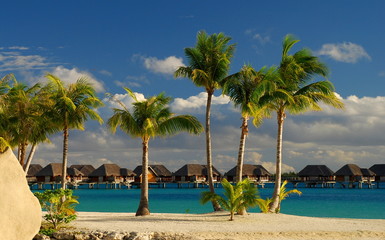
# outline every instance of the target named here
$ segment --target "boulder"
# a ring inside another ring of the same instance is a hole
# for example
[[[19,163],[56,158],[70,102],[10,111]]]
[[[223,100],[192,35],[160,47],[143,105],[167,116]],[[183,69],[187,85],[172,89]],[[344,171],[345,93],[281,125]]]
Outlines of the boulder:
[[[42,215],[41,207],[38,200],[30,190],[27,182],[25,173],[11,149],[9,148],[4,152],[0,152],[0,227],[1,239],[14,240],[31,240],[39,231],[41,225]]]

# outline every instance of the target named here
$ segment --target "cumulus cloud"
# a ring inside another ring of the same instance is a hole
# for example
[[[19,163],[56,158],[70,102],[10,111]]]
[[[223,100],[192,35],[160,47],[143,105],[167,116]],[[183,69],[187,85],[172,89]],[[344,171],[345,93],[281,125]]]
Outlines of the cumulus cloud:
[[[168,74],[173,74],[178,67],[185,66],[183,63],[183,59],[174,56],[170,56],[164,59],[159,59],[155,57],[147,57],[149,58],[143,57],[143,59],[145,68],[155,73]]]
[[[324,44],[320,50],[318,51],[318,55],[325,55],[337,61],[349,63],[355,63],[359,60],[364,58],[365,59],[371,60],[371,57],[369,55],[362,46],[349,42],[343,42],[345,43],[333,44]]]
[[[172,102],[171,106],[174,111],[180,111],[188,109],[198,109],[204,107],[205,109],[206,105],[207,99],[207,94],[206,92],[202,92],[195,96],[191,96],[186,99],[180,98],[175,98],[173,104]],[[230,101],[229,97],[220,95],[221,96],[213,96],[212,99],[212,105],[225,105],[229,103]]]
[[[82,71],[76,68],[69,69],[62,66],[58,66],[53,69],[51,73],[59,78],[63,81],[67,83],[72,83],[76,82],[79,78],[84,77],[88,78],[87,79],[93,86],[97,92],[102,92],[104,91],[104,87],[102,82],[97,80],[92,74],[86,71]]]

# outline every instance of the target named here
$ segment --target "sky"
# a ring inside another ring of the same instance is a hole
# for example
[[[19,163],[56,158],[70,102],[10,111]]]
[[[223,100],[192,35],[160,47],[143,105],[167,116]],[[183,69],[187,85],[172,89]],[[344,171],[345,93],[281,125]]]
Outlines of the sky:
[[[282,40],[286,34],[294,34],[300,41],[293,49],[292,53],[302,48],[308,48],[326,64],[330,71],[328,78],[336,87],[336,92],[345,104],[345,111],[337,110],[327,107],[321,112],[308,112],[298,116],[288,115],[284,127],[283,171],[299,171],[309,164],[325,164],[335,172],[345,164],[353,163],[366,168],[385,162],[385,32],[384,1],[304,1],[230,1],[226,0],[198,1],[145,1],[70,0],[64,1],[15,1],[3,2],[0,17],[0,76],[13,72],[19,81],[31,84],[45,81],[44,76],[48,71],[69,84],[86,75],[106,105],[97,110],[106,122],[111,115],[114,104],[107,100],[104,93],[109,93],[128,105],[132,102],[122,87],[129,87],[142,99],[164,92],[173,99],[169,106],[176,114],[192,114],[204,123],[206,96],[203,88],[196,87],[189,79],[172,77],[177,67],[188,64],[183,49],[195,46],[197,32],[204,30],[209,34],[222,32],[231,38],[236,48],[229,73],[235,73],[245,64],[250,64],[256,69],[279,64]],[[91,164],[97,167],[104,163],[115,163],[122,167],[134,168],[141,163],[141,142],[118,131],[114,135],[103,125],[89,121],[84,131],[70,130],[69,155],[69,164]],[[241,121],[239,111],[218,89],[213,100],[212,117],[213,164],[223,173],[235,166],[239,142]],[[150,144],[150,164],[163,164],[172,172],[188,163],[206,164],[204,134],[193,136],[183,133],[169,138],[151,139]],[[251,125],[246,144],[245,164],[263,164],[269,171],[274,172],[277,124],[274,116],[258,128]],[[40,144],[32,162],[44,165],[50,162],[62,162],[62,134],[50,136],[51,143]]]

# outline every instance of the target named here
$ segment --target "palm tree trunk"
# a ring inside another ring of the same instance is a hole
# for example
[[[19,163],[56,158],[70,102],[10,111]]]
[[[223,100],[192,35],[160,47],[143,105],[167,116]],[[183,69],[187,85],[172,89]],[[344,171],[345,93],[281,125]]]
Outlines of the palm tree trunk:
[[[237,167],[236,178],[236,182],[241,182],[242,180],[243,165],[244,159],[244,154],[246,139],[248,132],[248,117],[242,117],[243,123],[242,121],[241,132],[240,143],[239,147],[238,158]]]
[[[240,182],[242,181],[243,171],[244,153],[246,140],[246,137],[248,133],[248,117],[242,117],[241,135],[240,139],[240,143],[238,155],[237,169],[236,176],[236,182]],[[241,208],[236,212],[240,215],[246,215],[247,213],[245,208]]]
[[[29,155],[27,159],[27,161],[24,167],[24,170],[27,175],[27,173],[28,171],[32,160],[37,147],[37,144],[33,144],[30,151]]]
[[[269,212],[275,213],[279,205],[279,200],[281,181],[281,176],[282,156],[282,145],[283,127],[285,116],[285,112],[281,109],[277,111],[278,132],[277,133],[277,145],[276,166],[276,174],[275,185],[272,199],[272,203],[270,204],[270,208]]]
[[[67,167],[67,163],[68,145],[68,138],[69,136],[68,127],[66,124],[63,131],[63,153],[62,170],[62,189],[66,189],[66,185]]]
[[[206,150],[207,162],[208,178],[209,188],[212,193],[215,193],[214,185],[213,180],[213,172],[211,147],[211,143],[210,122],[211,102],[212,99],[213,91],[207,91],[208,95],[206,109],[206,126],[205,130],[206,136]],[[217,201],[212,201],[212,203],[214,211],[219,211],[222,209],[221,208]]]
[[[21,166],[24,168],[24,162],[26,153],[26,149],[27,145],[26,143],[21,143],[20,145],[19,143],[18,155],[19,159],[18,159]]]
[[[142,149],[143,153],[142,158],[142,172],[141,193],[141,197],[139,206],[136,213],[136,216],[141,216],[150,215],[149,206],[148,198],[149,200],[148,193],[148,143],[149,139],[144,139],[142,143]]]

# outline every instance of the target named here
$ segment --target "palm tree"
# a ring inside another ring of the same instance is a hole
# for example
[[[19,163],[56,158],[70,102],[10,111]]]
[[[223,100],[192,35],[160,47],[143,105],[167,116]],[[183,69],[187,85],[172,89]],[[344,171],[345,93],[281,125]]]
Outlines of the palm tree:
[[[142,142],[142,172],[141,195],[139,206],[136,213],[136,216],[150,215],[148,199],[148,154],[149,140],[158,136],[163,136],[172,135],[182,131],[185,131],[191,134],[198,134],[202,132],[203,128],[199,121],[195,117],[188,115],[184,115],[174,116],[166,106],[171,100],[171,98],[166,96],[162,93],[156,96],[153,96],[140,102],[129,88],[124,88],[134,101],[132,114],[130,111],[122,102],[118,101],[122,109],[116,108],[113,109],[114,114],[108,121],[108,126],[113,133],[116,132],[117,127],[119,126],[121,130],[132,137],[141,138]]]
[[[18,146],[18,159],[22,167],[24,167],[24,163],[27,147],[32,134],[31,128],[32,130],[39,120],[38,97],[38,92],[40,88],[39,84],[29,87],[22,83],[15,82],[13,85],[3,97],[3,106],[1,114],[3,114],[2,118],[6,124],[3,128],[7,134],[11,145]]]
[[[240,108],[241,112],[242,125],[241,126],[241,133],[237,164],[236,181],[238,182],[242,181],[242,172],[246,138],[248,134],[248,121],[252,116],[254,119],[253,123],[258,127],[261,123],[263,118],[269,116],[269,112],[262,107],[260,107],[259,100],[266,92],[272,91],[275,87],[274,78],[277,73],[276,68],[274,67],[268,69],[264,68],[257,72],[249,65],[244,65],[240,72],[234,74],[229,76],[224,79],[223,94],[228,95],[235,105],[235,106]]]
[[[96,120],[100,123],[104,123],[102,119],[93,109],[103,105],[100,99],[96,95],[94,89],[85,77],[80,78],[74,83],[65,86],[64,82],[57,77],[51,74],[47,74],[46,78],[50,81],[52,94],[50,98],[54,101],[50,117],[58,124],[55,126],[63,131],[63,154],[62,177],[62,189],[66,188],[67,163],[68,147],[69,129],[75,129],[84,130],[84,122],[89,118]]]
[[[185,54],[189,62],[189,66],[182,66],[177,69],[174,75],[176,77],[186,77],[191,79],[196,86],[205,88],[207,95],[205,132],[206,136],[206,153],[208,173],[208,178],[210,191],[213,193],[215,192],[214,188],[213,177],[211,145],[210,118],[211,100],[215,90],[220,88],[219,82],[227,76],[232,56],[235,48],[234,44],[228,45],[231,38],[226,36],[222,33],[209,35],[203,31],[197,33],[197,40],[196,47],[192,48],[185,48]],[[214,200],[212,203],[215,211],[220,210],[220,206]]]
[[[279,74],[279,78],[276,79],[277,89],[271,93],[264,96],[260,99],[261,104],[266,106],[277,113],[277,121],[278,125],[277,138],[276,173],[275,186],[271,203],[270,212],[275,212],[279,205],[279,200],[281,181],[282,149],[282,143],[283,127],[286,116],[286,112],[293,114],[299,114],[310,110],[317,111],[321,111],[322,109],[319,103],[323,103],[336,108],[343,108],[343,104],[334,93],[334,87],[332,83],[326,80],[318,81],[313,81],[314,76],[326,77],[328,72],[327,67],[307,49],[302,49],[292,55],[288,54],[291,49],[299,40],[295,39],[291,34],[284,37],[281,63],[278,69]]]
[[[226,210],[230,211],[230,221],[233,221],[234,217],[234,213],[241,209],[245,209],[257,205],[258,193],[257,188],[250,184],[249,178],[239,182],[234,186],[225,179],[221,181],[224,191],[224,197],[220,195],[210,192],[202,192],[201,199],[201,203],[204,204],[210,201],[217,201]]]

